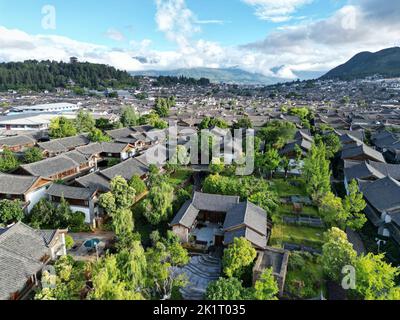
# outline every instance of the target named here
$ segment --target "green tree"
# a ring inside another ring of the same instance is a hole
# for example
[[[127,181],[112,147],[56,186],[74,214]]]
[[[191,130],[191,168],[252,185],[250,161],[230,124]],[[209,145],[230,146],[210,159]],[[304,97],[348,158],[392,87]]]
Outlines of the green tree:
[[[6,173],[14,170],[18,168],[19,164],[19,162],[17,158],[14,153],[7,149],[6,149],[1,153],[0,158],[0,171]]]
[[[109,119],[105,118],[99,118],[95,120],[95,127],[103,131],[107,130],[111,130],[115,128],[114,127],[112,123],[111,123]]]
[[[144,213],[143,213],[146,218],[151,224],[156,225],[163,221],[167,221],[172,213],[173,209],[174,189],[167,183],[163,182],[158,185],[152,186],[146,199],[142,203]]]
[[[321,261],[323,269],[326,275],[331,279],[335,281],[339,281],[341,279],[343,267],[347,265],[353,265],[357,256],[356,252],[353,248],[352,244],[348,241],[346,233],[341,230],[337,228],[333,228],[324,233],[325,241],[324,246],[323,244]]]
[[[121,271],[118,267],[117,255],[108,255],[100,260],[93,266],[92,273],[93,290],[89,293],[89,299],[98,300],[143,300],[143,296],[139,293],[129,289],[129,285],[121,278]]]
[[[267,214],[271,214],[276,211],[279,205],[279,199],[276,193],[270,190],[266,190],[263,192],[258,192],[252,195],[248,198],[249,201],[264,209],[267,213]]]
[[[67,117],[60,116],[62,117],[57,117],[52,119],[49,126],[49,136],[55,139],[68,137],[77,135],[77,130],[74,124],[74,121],[66,118]]]
[[[372,300],[385,299],[394,293],[393,289],[397,286],[395,281],[400,272],[398,268],[386,263],[383,254],[377,255],[370,253],[362,256],[357,259],[355,264],[356,274],[356,287],[355,291],[365,300]]]
[[[218,280],[211,282],[208,286],[206,290],[206,299],[209,300],[232,301],[243,300],[244,290],[243,286],[241,281],[234,277],[230,278],[221,278]]]
[[[135,191],[122,176],[116,176],[110,183],[110,192],[100,195],[99,202],[100,206],[105,209],[107,213],[111,216],[113,228],[118,238],[123,241],[130,237],[132,235],[134,226],[133,217],[131,209],[135,201]]]
[[[70,224],[73,213],[69,204],[65,199],[66,198],[62,197],[59,204],[58,205],[55,210],[53,220],[54,218],[54,223],[57,227],[58,228],[67,228],[71,226]]]
[[[147,262],[144,249],[140,242],[141,241],[132,241],[128,249],[126,248],[119,252],[117,256],[118,267],[121,272],[120,274],[123,279],[127,285],[130,289],[135,291],[139,291],[144,288],[146,283],[147,269]]]
[[[164,118],[168,117],[170,108],[171,107],[168,99],[161,98],[157,98],[156,101],[155,105],[154,110],[159,116],[159,117]]]
[[[92,128],[88,136],[88,139],[92,142],[110,142],[111,140],[111,138],[103,133],[100,129],[94,128]]]
[[[319,136],[316,137],[316,144],[318,144],[322,143],[325,145],[326,149],[326,156],[328,159],[332,159],[338,153],[342,146],[341,145],[340,139],[337,135],[333,133],[330,133],[325,135]]]
[[[307,191],[312,197],[315,201],[319,203],[322,198],[329,192],[331,191],[330,177],[331,177],[330,163],[326,156],[326,149],[323,143],[318,145],[313,145],[304,162],[303,175],[305,179],[307,187]]]
[[[262,139],[268,146],[280,149],[289,141],[293,139],[297,130],[295,124],[285,121],[274,120],[269,122],[257,133],[258,137]]]
[[[121,113],[120,120],[123,126],[126,127],[130,127],[137,126],[139,123],[139,116],[135,110],[131,107],[130,106],[126,106],[121,109]]]
[[[348,186],[348,194],[343,201],[343,207],[345,211],[349,213],[350,216],[347,222],[347,226],[354,230],[359,230],[363,227],[367,220],[366,216],[363,212],[367,205],[363,197],[363,195],[359,190],[358,184],[356,180],[352,180]]]
[[[17,200],[12,201],[10,200],[5,199],[0,201],[0,224],[6,225],[10,223],[15,222],[21,221],[24,217],[24,213],[22,209],[23,205],[21,201]]]
[[[43,155],[42,151],[38,148],[36,147],[35,147],[28,149],[24,154],[24,163],[28,164],[37,162],[43,160]]]
[[[277,300],[276,296],[279,292],[279,288],[276,280],[274,276],[273,277],[273,272],[272,268],[269,268],[264,270],[259,279],[255,282],[254,289],[254,296],[256,300]]]
[[[75,126],[78,133],[88,133],[92,131],[95,127],[95,121],[93,117],[89,112],[82,110],[80,110],[77,115],[76,119],[75,120]]]
[[[253,126],[252,122],[250,118],[246,116],[240,119],[233,125],[233,129],[249,129],[253,128]]]
[[[134,189],[137,196],[141,195],[147,191],[147,187],[145,183],[138,175],[134,175],[130,180],[128,183],[130,187]]]
[[[345,224],[349,217],[349,213],[343,209],[342,199],[336,196],[332,192],[328,192],[323,196],[321,200],[321,204],[319,208],[320,213],[323,219],[328,225],[333,226],[339,226],[344,228]]]
[[[67,250],[68,250],[72,249],[75,244],[74,240],[73,239],[70,235],[66,235],[65,238],[65,245]]]
[[[73,258],[69,256],[61,256],[54,265],[56,271],[56,275],[51,275],[46,271],[43,272],[41,282],[55,285],[55,287],[46,287],[37,292],[34,298],[36,300],[57,300],[61,301],[80,300],[86,286],[85,269],[84,271],[85,265],[81,262],[75,262]]]
[[[224,250],[224,254],[222,260],[224,273],[229,277],[235,277],[240,278],[244,271],[244,268],[250,265],[255,259],[257,255],[256,251],[248,240],[242,237],[243,238],[235,238],[233,244],[229,248]]]
[[[148,275],[147,273],[147,287],[152,297],[164,299],[169,299],[171,296],[173,288],[178,288],[187,285],[187,280],[184,275],[179,275],[170,267],[174,266],[174,261],[171,260],[171,254],[166,246],[161,240],[154,245],[146,250],[146,254]]]
[[[224,161],[219,158],[213,158],[209,166],[209,168],[210,172],[214,174],[218,173],[222,173],[224,171],[225,167]]]
[[[29,224],[33,227],[37,229],[44,229],[49,228],[51,227],[54,220],[53,220],[55,213],[55,208],[53,204],[43,197],[32,209],[29,216]]]
[[[264,161],[263,165],[269,174],[269,176],[272,180],[273,174],[273,173],[279,166],[281,162],[281,158],[278,151],[275,149],[268,149],[264,156]]]

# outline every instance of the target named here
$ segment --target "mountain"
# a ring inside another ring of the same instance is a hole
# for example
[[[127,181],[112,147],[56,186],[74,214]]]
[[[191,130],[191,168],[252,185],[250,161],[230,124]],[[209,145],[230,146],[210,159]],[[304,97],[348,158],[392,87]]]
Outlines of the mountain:
[[[52,90],[57,87],[66,87],[74,85],[91,89],[99,89],[111,87],[137,86],[137,82],[127,72],[118,70],[112,67],[106,65],[78,62],[72,58],[70,63],[50,61],[40,61],[33,60],[22,62],[16,62],[0,63],[0,91],[25,89],[37,91],[44,90]]]
[[[337,67],[325,74],[321,79],[332,79],[347,80],[362,79],[366,77],[370,77],[375,75],[379,75],[385,78],[400,77],[400,47],[395,47],[391,48],[385,49],[375,53],[367,52],[362,52],[356,55],[344,64]]]
[[[283,81],[282,79],[273,77],[267,77],[261,74],[247,72],[238,68],[191,68],[189,69],[181,69],[162,71],[155,70],[131,72],[132,75],[140,75],[156,77],[159,76],[172,76],[176,77],[183,76],[189,78],[196,78],[194,79],[206,78],[215,83],[245,84],[257,84],[268,85]]]

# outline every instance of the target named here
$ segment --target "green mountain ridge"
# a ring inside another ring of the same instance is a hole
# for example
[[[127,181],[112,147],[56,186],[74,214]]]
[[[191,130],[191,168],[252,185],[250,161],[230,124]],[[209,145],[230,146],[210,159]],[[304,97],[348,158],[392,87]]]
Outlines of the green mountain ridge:
[[[368,77],[379,75],[385,78],[400,77],[400,47],[393,47],[373,53],[369,52],[363,52],[359,53],[353,57],[347,62],[333,69],[320,78],[324,80],[330,79],[349,80],[362,79]]]

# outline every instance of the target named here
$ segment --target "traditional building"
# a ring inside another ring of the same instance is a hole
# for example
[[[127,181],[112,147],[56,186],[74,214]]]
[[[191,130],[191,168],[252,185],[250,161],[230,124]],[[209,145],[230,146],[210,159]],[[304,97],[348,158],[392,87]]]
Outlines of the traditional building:
[[[244,237],[253,244],[254,247],[261,250],[266,248],[268,235],[267,214],[263,209],[249,202],[244,202],[240,203],[240,198],[235,196],[227,196],[208,194],[196,192],[192,200],[187,201],[179,211],[170,224],[175,234],[177,234],[183,243],[190,244],[200,245],[207,249],[212,246],[227,246],[232,243],[236,237]]]
[[[47,187],[50,185],[51,181],[50,179],[34,176],[23,176],[6,174],[0,173],[0,199],[21,200],[24,204],[24,208],[28,214],[32,209],[45,195]]]
[[[0,229],[0,300],[19,300],[28,298],[33,289],[38,286],[38,276],[49,263],[61,256],[66,254],[65,239],[65,235],[66,231],[60,230],[36,230],[20,222],[7,228]]]

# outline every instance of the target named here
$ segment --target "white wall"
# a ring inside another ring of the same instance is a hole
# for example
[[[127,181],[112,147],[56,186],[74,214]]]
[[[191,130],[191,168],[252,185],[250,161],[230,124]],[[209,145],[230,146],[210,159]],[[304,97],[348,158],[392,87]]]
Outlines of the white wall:
[[[30,202],[30,203],[27,209],[29,214],[32,209],[41,199],[46,197],[46,187],[42,187],[42,188],[30,193],[26,196],[26,200]]]
[[[70,206],[71,210],[75,213],[76,212],[81,212],[85,214],[85,223],[91,224],[92,222],[91,220],[90,209],[87,207],[74,206]]]

